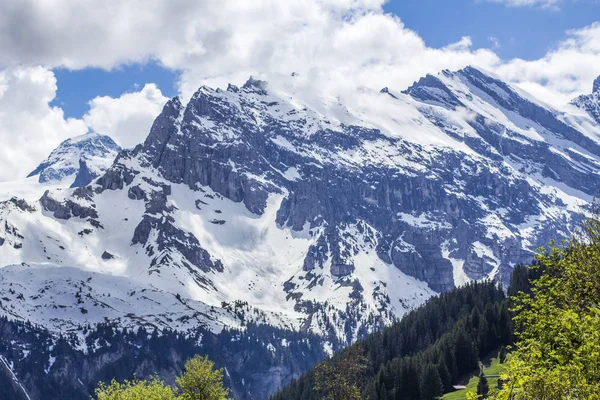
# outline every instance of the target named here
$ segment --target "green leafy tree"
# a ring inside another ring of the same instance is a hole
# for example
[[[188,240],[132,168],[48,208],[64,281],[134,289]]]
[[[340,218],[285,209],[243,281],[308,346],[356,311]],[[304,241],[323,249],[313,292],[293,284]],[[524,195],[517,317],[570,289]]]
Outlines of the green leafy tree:
[[[361,396],[362,376],[367,367],[368,360],[363,354],[362,348],[358,346],[352,346],[336,358],[324,361],[318,365],[315,370],[315,383],[314,390],[321,394],[322,398],[328,400],[360,400]]]
[[[600,220],[593,218],[587,222],[582,235],[561,246],[551,245],[549,249],[542,251],[537,258],[545,273],[531,284],[531,294],[521,293],[515,298],[514,319],[518,341],[515,350],[507,357],[506,370],[501,379],[508,381],[499,395],[499,399],[506,400],[537,399],[581,399],[600,400],[600,278]]]
[[[214,369],[214,363],[207,358],[197,355],[186,362],[183,374],[176,379],[176,383],[180,387],[181,391],[180,399],[185,400],[227,400],[228,390],[223,387],[224,369]]]
[[[108,384],[101,382],[95,392],[96,400],[227,400],[228,390],[223,387],[223,369],[214,370],[214,363],[206,357],[202,357],[197,355],[186,362],[184,372],[176,379],[177,387],[169,386],[157,377],[147,380],[138,380],[119,382],[113,380]]]
[[[172,400],[176,399],[176,394],[175,389],[167,385],[156,377],[148,381],[140,380],[126,381],[119,383],[115,380],[111,380],[110,384],[100,383],[99,387],[95,390],[97,400]]]

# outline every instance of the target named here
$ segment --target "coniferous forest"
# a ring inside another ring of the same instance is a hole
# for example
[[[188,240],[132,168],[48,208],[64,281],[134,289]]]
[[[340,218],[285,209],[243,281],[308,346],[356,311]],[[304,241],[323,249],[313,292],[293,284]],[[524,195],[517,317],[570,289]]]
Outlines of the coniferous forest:
[[[340,361],[347,357],[354,358],[352,363],[365,365],[356,379],[361,389],[356,398],[374,400],[430,400],[450,391],[459,378],[476,370],[480,359],[504,346],[514,343],[514,335],[510,308],[510,300],[495,282],[483,282],[470,284],[440,295],[407,315],[403,319],[382,331],[359,342],[321,364],[332,363],[334,367],[341,365]],[[333,398],[321,381],[330,377],[323,375],[318,366],[273,396],[270,400],[318,400]],[[513,272],[509,293],[528,292],[533,271],[527,268],[518,266]],[[344,376],[331,384],[337,387],[354,384]]]

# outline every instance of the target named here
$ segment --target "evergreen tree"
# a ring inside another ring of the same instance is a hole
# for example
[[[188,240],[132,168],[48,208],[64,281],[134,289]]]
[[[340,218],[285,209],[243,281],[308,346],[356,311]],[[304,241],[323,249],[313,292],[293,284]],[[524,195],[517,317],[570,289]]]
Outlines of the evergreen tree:
[[[477,393],[480,397],[481,398],[485,398],[488,396],[489,392],[489,387],[488,382],[485,376],[484,375],[480,375],[477,387]]]
[[[469,284],[434,298],[418,309],[408,314],[400,321],[378,333],[373,334],[354,346],[363,349],[363,353],[368,360],[368,366],[363,371],[364,387],[361,398],[371,400],[418,400],[437,397],[452,389],[452,384],[462,375],[472,373],[477,369],[480,353],[485,355],[502,345],[510,345],[513,336],[508,309],[509,302],[500,288],[492,282]],[[272,400],[321,400],[328,397],[334,390],[324,388],[325,382],[336,382],[337,377],[331,368],[335,363],[336,358],[318,366],[299,379],[299,382],[313,382],[321,390],[308,397],[303,395],[297,384],[288,386],[272,397]]]
[[[499,351],[498,354],[498,358],[500,363],[504,363],[506,359],[507,353],[506,347],[505,346],[501,346]]]
[[[427,365],[421,375],[420,388],[420,398],[423,400],[434,400],[443,394],[443,387],[441,379],[439,375],[438,369],[433,365]]]

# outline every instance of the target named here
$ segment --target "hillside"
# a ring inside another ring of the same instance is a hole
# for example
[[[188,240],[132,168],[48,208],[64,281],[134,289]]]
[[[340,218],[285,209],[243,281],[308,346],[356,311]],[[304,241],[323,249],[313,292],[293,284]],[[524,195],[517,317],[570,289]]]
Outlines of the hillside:
[[[366,369],[359,382],[363,389],[361,397],[371,400],[396,399],[432,400],[444,393],[450,392],[460,377],[467,375],[478,369],[478,361],[499,347],[511,344],[513,340],[511,318],[508,309],[509,300],[492,282],[473,283],[431,299],[427,304],[410,313],[399,322],[361,341],[325,362],[335,365],[355,349],[366,357]],[[317,367],[273,396],[270,400],[306,400],[323,398],[323,393],[315,389]],[[516,290],[527,290],[527,285],[522,288],[512,287]]]

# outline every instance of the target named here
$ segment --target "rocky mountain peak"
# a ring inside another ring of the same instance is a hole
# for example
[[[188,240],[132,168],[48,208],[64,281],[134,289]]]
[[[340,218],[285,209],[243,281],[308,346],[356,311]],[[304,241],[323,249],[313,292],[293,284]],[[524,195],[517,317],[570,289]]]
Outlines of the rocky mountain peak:
[[[256,79],[252,76],[244,83],[243,88],[246,89],[253,91],[260,94],[266,94],[267,92],[267,82],[265,81]]]
[[[576,106],[584,110],[593,118],[600,124],[600,76],[594,80],[593,85],[593,89],[591,94],[583,95],[579,96],[571,101],[571,104]]]
[[[46,160],[30,173],[28,177],[39,175],[39,183],[54,183],[65,182],[67,186],[78,187],[84,186],[107,170],[121,149],[109,136],[92,133],[64,140],[57,148],[52,151]]]
[[[454,108],[462,105],[462,104],[446,85],[436,76],[429,74],[420,79],[407,89],[402,92],[422,102],[441,103],[451,108]]]

